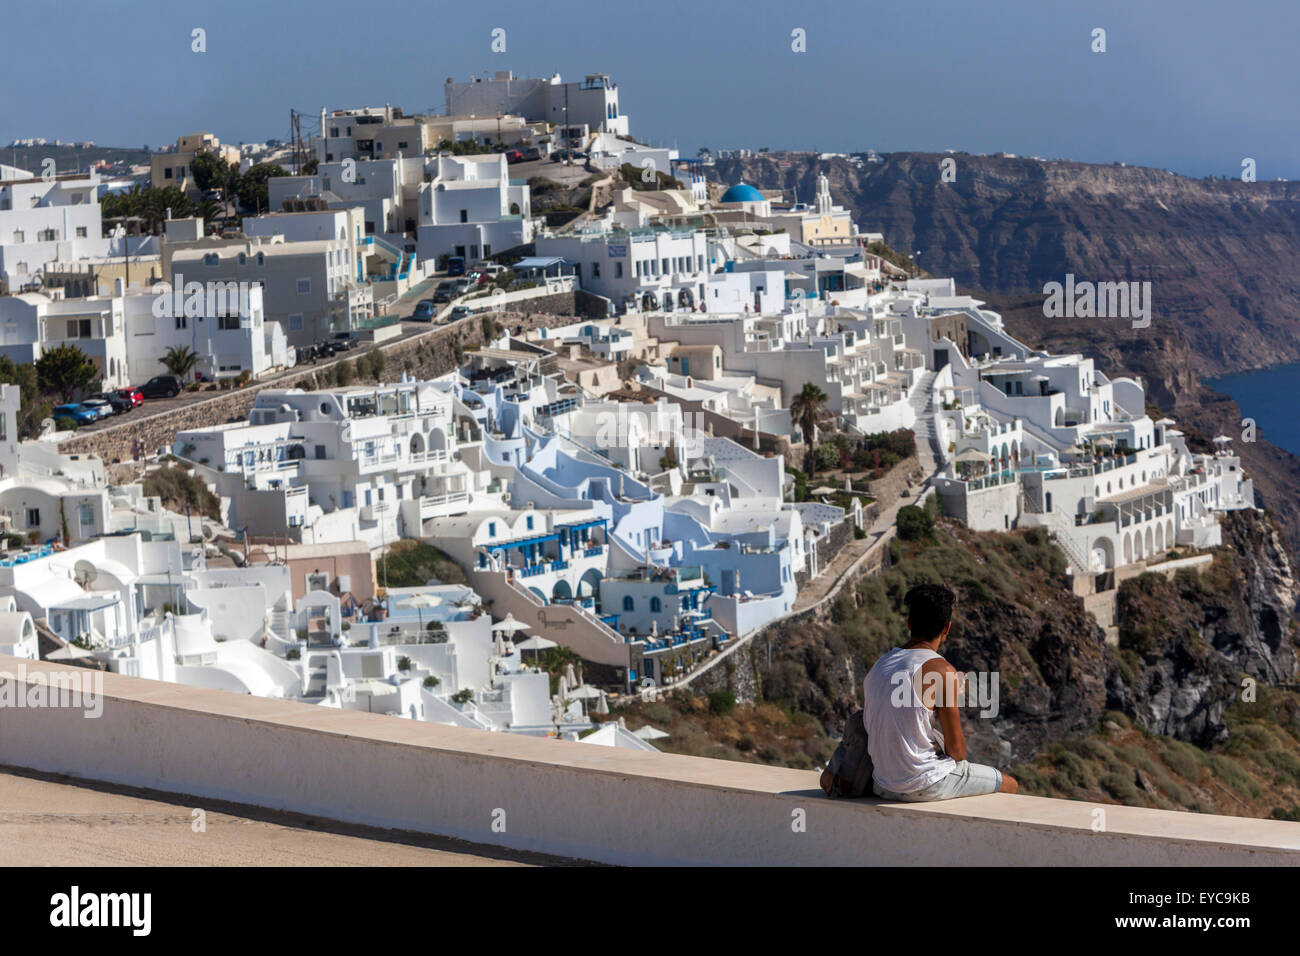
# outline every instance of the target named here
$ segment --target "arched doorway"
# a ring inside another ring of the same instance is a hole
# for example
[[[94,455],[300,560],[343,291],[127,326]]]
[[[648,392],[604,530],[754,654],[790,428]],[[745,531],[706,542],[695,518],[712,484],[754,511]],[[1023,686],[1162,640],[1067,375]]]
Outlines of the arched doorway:
[[[584,573],[580,579],[578,585],[578,597],[584,597],[599,598],[600,584],[602,577],[601,573],[598,569],[592,568]]]
[[[555,583],[552,592],[551,599],[552,603],[566,603],[572,600],[573,596],[571,587],[566,580],[561,579]]]

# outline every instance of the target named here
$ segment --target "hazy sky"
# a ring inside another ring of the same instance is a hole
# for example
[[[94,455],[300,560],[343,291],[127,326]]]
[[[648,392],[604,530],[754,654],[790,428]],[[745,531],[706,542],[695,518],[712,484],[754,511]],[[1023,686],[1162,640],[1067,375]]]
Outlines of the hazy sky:
[[[3,18],[0,96],[0,145],[20,136],[152,147],[201,128],[233,143],[287,137],[290,106],[302,111],[392,103],[410,112],[443,107],[444,78],[509,68],[519,75],[609,73],[620,86],[620,102],[636,137],[692,153],[700,146],[860,150],[968,150],[1159,166],[1194,175],[1239,175],[1243,156],[1257,159],[1259,179],[1300,178],[1299,4],[1294,0],[1245,0],[1231,4],[1186,0],[1087,0],[897,0],[891,3],[832,0],[648,0],[431,3],[378,0],[223,0],[222,4],[124,0],[55,0],[6,8]],[[191,52],[191,30],[206,29],[207,53]],[[491,30],[506,29],[506,53],[491,52]],[[1092,53],[1092,30],[1106,29],[1106,53]],[[806,53],[792,52],[794,29],[806,30]]]

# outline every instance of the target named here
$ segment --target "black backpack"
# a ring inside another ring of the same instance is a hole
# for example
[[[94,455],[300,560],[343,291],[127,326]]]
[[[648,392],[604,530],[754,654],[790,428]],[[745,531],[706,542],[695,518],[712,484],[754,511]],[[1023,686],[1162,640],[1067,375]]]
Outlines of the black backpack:
[[[864,711],[858,710],[847,719],[842,741],[838,745],[821,777],[821,787],[829,798],[855,798],[874,795],[872,781],[873,765],[868,748],[868,736],[865,726]]]

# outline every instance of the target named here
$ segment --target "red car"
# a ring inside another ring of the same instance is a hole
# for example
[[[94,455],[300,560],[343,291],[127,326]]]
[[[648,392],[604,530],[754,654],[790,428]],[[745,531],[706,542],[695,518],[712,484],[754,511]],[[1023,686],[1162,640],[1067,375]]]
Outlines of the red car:
[[[119,397],[130,402],[132,407],[140,406],[144,400],[139,387],[129,387],[120,390],[116,393]]]

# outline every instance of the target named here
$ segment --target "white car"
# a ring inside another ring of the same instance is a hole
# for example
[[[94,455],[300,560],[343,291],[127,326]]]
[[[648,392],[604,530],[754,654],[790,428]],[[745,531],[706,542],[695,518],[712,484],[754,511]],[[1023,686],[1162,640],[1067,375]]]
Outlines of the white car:
[[[113,415],[114,411],[111,405],[108,401],[103,399],[94,398],[86,400],[81,403],[83,407],[94,412],[100,418],[105,418]]]

